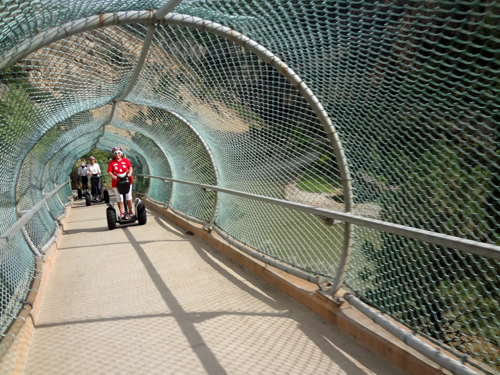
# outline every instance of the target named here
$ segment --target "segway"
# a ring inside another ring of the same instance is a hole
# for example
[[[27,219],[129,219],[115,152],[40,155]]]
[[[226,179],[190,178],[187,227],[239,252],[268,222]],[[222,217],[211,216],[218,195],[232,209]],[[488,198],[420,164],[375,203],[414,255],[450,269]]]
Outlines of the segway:
[[[107,221],[109,230],[112,230],[116,228],[117,224],[128,224],[137,221],[139,225],[143,225],[147,223],[147,218],[145,206],[139,198],[135,199],[135,218],[129,218],[129,214],[130,214],[126,200],[126,195],[130,189],[130,182],[128,178],[126,173],[122,174],[118,174],[118,180],[116,185],[118,193],[122,195],[125,212],[125,216],[121,217],[112,203],[108,203],[108,207],[106,210]]]
[[[78,199],[81,199],[85,196],[86,205],[89,206],[91,203],[91,196],[89,191],[87,190],[89,189],[84,190],[80,187],[78,187],[77,192]]]
[[[91,203],[100,203],[104,202],[106,203],[110,203],[109,193],[106,188],[102,187],[100,195],[92,195],[90,201],[86,202],[88,207]],[[93,192],[98,190],[97,188],[102,185],[101,175],[97,174],[93,174],[90,179],[91,181],[91,192]]]

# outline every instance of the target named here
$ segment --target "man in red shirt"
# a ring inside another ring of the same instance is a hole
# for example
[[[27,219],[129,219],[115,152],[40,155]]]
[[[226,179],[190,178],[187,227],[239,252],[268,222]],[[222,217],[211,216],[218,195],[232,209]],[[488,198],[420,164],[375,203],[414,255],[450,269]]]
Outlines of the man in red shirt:
[[[132,175],[133,171],[133,168],[129,160],[123,157],[123,153],[121,147],[116,147],[112,149],[113,154],[113,158],[110,162],[108,166],[108,172],[112,179],[112,187],[115,193],[116,198],[121,218],[125,217],[123,201],[123,197],[118,191],[116,186],[117,182],[120,177],[128,176],[130,183],[130,189],[126,196],[126,201],[128,208],[129,214],[130,216],[125,218],[134,218],[132,207],[133,207],[132,200],[132,187],[133,179]]]

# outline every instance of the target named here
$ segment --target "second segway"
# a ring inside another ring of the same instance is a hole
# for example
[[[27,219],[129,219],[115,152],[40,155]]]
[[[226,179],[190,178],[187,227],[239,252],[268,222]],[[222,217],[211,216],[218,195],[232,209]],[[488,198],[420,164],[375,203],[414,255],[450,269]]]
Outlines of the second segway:
[[[109,193],[106,188],[99,189],[100,186],[102,186],[102,177],[98,174],[93,174],[90,179],[91,185],[91,193],[89,201],[86,195],[86,205],[88,206],[93,203],[103,203],[101,202],[110,203]],[[101,190],[101,194],[97,193]]]

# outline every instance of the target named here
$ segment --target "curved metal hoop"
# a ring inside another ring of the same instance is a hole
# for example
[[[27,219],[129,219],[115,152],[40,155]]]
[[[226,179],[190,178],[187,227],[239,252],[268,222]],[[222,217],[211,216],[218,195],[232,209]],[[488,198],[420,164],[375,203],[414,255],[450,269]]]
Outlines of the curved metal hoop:
[[[159,20],[155,17],[155,11],[136,11],[126,12],[108,13],[77,20],[65,24],[61,26],[52,28],[29,39],[0,56],[0,71],[4,70],[30,53],[42,47],[61,39],[83,32],[103,27],[139,23],[149,24],[156,23],[188,27],[217,35],[249,50],[274,68],[294,86],[309,104],[323,126],[334,150],[342,181],[345,207],[345,213],[351,213],[353,206],[353,201],[351,177],[344,151],[340,139],[332,122],[326,111],[318,99],[303,80],[284,62],[262,45],[234,30],[220,24],[200,18],[182,14],[170,13]],[[334,283],[329,293],[333,294],[342,286],[348,266],[352,243],[353,224],[345,223],[343,250]],[[137,66],[135,74],[139,74],[140,66]]]
[[[214,175],[215,183],[216,186],[219,186],[219,178],[218,169],[214,159],[211,151],[207,144],[201,135],[193,125],[188,121],[178,114],[170,110],[161,109],[167,112],[181,122],[191,129],[200,141],[205,149],[210,160]],[[215,192],[216,196],[214,206],[211,219],[206,226],[207,230],[211,228],[215,222],[218,211],[219,205],[219,192]]]

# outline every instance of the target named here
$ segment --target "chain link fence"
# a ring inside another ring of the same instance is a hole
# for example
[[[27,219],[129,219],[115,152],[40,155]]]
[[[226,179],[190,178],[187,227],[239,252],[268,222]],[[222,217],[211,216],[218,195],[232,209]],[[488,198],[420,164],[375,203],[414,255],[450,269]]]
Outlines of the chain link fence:
[[[137,66],[154,11],[165,1],[12,2],[1,5],[0,132],[0,233],[6,232],[17,220],[20,212],[28,210],[55,186],[65,182],[76,160],[95,147],[107,151],[119,144],[133,163],[136,172],[231,189],[500,246],[500,95],[500,3],[492,0],[474,1],[414,0],[304,1],[300,0],[184,1],[155,26],[143,65]],[[500,370],[500,265],[499,261],[360,226],[326,225],[319,216],[183,184],[137,178],[136,190],[180,213],[223,231],[230,237],[270,257],[332,282],[346,264],[342,254],[351,253],[343,288],[488,373]],[[0,333],[10,325],[33,275],[34,259],[27,240],[40,250],[55,230],[54,218],[62,214],[71,192],[69,184],[26,224],[27,239],[19,233],[0,250]],[[82,32],[71,32],[82,18],[123,11]],[[55,28],[67,23],[65,37],[55,37]],[[124,99],[118,101],[129,85],[132,89]],[[20,56],[27,45],[34,51]]]

